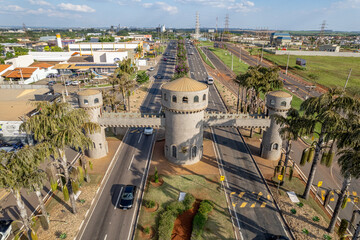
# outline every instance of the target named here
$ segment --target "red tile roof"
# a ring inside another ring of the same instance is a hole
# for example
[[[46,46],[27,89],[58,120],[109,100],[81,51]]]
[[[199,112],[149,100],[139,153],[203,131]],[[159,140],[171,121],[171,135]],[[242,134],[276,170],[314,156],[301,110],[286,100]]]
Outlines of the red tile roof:
[[[16,68],[13,70],[5,72],[2,76],[8,78],[30,78],[34,72],[39,68],[36,67],[29,67],[25,68]]]
[[[12,65],[6,64],[0,64],[0,72],[1,72],[5,70],[11,66]]]
[[[55,65],[53,65],[46,63],[39,62],[35,62],[33,63],[28,67],[37,67],[42,69],[47,68],[54,66]]]

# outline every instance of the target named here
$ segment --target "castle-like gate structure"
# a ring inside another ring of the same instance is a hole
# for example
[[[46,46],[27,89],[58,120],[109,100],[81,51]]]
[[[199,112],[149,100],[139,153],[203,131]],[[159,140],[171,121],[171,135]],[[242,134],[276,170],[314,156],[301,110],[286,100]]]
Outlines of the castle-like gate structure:
[[[166,157],[170,162],[181,165],[186,164],[194,164],[201,160],[203,149],[203,129],[209,127],[229,127],[252,128],[261,128],[265,130],[262,142],[261,151],[261,156],[270,160],[278,160],[281,153],[282,140],[279,131],[280,126],[271,118],[275,113],[285,117],[291,106],[292,96],[286,92],[276,91],[268,93],[266,99],[266,105],[270,116],[264,117],[256,115],[242,114],[229,114],[205,111],[208,104],[208,86],[195,80],[185,77],[163,84],[161,89],[162,91],[161,103],[163,112],[158,114],[134,113],[114,113],[102,112],[103,101],[101,92],[97,90],[85,90],[78,93],[80,107],[85,109],[89,114],[93,122],[97,123],[102,127],[100,132],[89,135],[93,142],[93,148],[86,153],[90,158],[100,158],[106,156],[108,149],[104,129],[107,127],[142,127],[165,128],[165,147],[164,152]]]

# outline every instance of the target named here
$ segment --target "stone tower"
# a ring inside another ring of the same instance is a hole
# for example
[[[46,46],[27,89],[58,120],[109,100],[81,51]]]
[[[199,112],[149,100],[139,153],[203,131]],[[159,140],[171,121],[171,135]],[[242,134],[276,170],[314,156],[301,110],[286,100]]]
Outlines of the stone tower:
[[[279,133],[280,126],[275,122],[272,116],[276,114],[286,117],[287,112],[291,107],[292,95],[288,93],[281,91],[274,91],[266,94],[266,106],[269,112],[269,115],[271,119],[270,127],[264,132],[262,143],[261,152],[261,157],[271,160],[277,160],[280,158],[282,145],[282,139]]]
[[[195,80],[185,77],[173,81],[162,85],[162,108],[165,114],[165,147],[164,151],[166,157],[170,162],[181,165],[193,164],[197,162],[202,158],[203,148],[203,127],[204,111],[207,107],[208,103],[208,86]]]
[[[90,121],[95,123],[99,123],[99,119],[101,116],[101,109],[103,105],[102,93],[98,90],[86,90],[78,92],[79,107],[86,110],[90,117]],[[86,151],[86,155],[92,158],[100,158],[106,156],[108,152],[108,146],[105,135],[105,131],[104,127],[101,127],[101,131],[96,133],[86,135],[93,141],[93,148]]]

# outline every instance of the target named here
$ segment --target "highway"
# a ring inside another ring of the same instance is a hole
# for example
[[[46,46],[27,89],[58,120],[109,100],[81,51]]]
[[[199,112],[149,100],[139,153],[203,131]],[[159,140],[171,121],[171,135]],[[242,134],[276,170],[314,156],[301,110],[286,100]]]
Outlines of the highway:
[[[142,194],[146,180],[151,160],[152,152],[156,136],[156,130],[152,136],[145,136],[141,129],[131,128],[124,138],[114,165],[110,169],[105,181],[105,185],[101,187],[99,194],[97,196],[88,216],[85,220],[76,239],[90,240],[105,239],[111,240],[114,239],[122,239],[126,240],[133,239],[135,232],[137,219],[139,214],[142,198]],[[158,64],[159,68],[154,70],[159,74],[166,77],[159,79],[155,79],[141,107],[141,112],[160,112],[161,108],[160,97],[161,99],[160,88],[161,84],[169,80],[173,74],[175,63],[172,59],[167,61],[162,61]],[[118,208],[119,199],[126,184],[136,185],[138,189],[133,208],[129,210],[122,210]],[[168,44],[167,52],[174,56],[176,52],[175,48],[170,49]],[[174,42],[171,46],[175,46]]]
[[[223,176],[225,176],[224,187],[232,222],[235,228],[236,239],[265,239],[272,234],[279,235],[288,235],[284,227],[279,213],[273,202],[272,196],[267,188],[263,179],[242,137],[237,129],[233,128],[211,128],[216,153],[220,171]],[[188,59],[191,75],[191,77],[199,81],[204,81],[207,75],[204,65],[198,52],[195,49],[193,55],[188,55]],[[209,105],[207,111],[227,112],[214,85],[209,85]],[[187,44],[187,50],[195,48]]]
[[[318,165],[317,172],[314,179],[314,186],[316,186],[319,181],[323,181],[323,185],[318,190],[319,197],[323,197],[325,192],[330,189],[333,190],[339,190],[342,184],[343,178],[340,172],[340,168],[336,161],[338,157],[336,156],[332,165],[333,166],[329,168],[320,164]],[[281,73],[280,76],[286,80],[284,84],[287,89],[300,97],[304,99],[308,96],[319,96],[320,93],[313,91],[308,92],[309,88],[304,85]],[[350,195],[352,195],[351,200],[347,207],[340,212],[340,218],[351,219],[352,213],[356,209],[360,210],[354,203],[354,193],[356,195],[360,194],[360,180],[353,180],[349,188]],[[309,175],[311,164],[309,163],[304,166],[300,166],[301,155],[304,148],[307,147],[302,141],[295,141],[293,144],[292,151],[290,156],[298,165],[303,173],[307,176]],[[203,51],[218,70],[227,75],[234,75],[230,69],[213,53],[205,47],[202,47]],[[250,56],[246,51],[242,50],[241,53],[241,60],[252,66],[256,66],[259,62]],[[240,52],[239,47],[236,47],[232,44],[226,43],[229,50],[238,57],[240,56]],[[335,207],[337,199],[337,194],[334,195],[329,204],[332,209]],[[229,84],[225,85],[234,92],[236,92],[236,88],[234,84]],[[259,63],[263,66],[269,67],[269,65],[264,62]],[[295,89],[299,86],[299,90]]]

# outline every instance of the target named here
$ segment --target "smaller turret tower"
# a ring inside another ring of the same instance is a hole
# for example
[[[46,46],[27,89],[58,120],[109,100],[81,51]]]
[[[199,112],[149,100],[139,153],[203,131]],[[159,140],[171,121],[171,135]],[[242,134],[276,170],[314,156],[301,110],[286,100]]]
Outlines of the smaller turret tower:
[[[291,107],[292,95],[288,93],[281,91],[274,91],[266,94],[266,106],[269,112],[269,115],[271,119],[270,127],[264,132],[261,149],[261,157],[271,160],[277,160],[280,158],[282,145],[282,139],[279,132],[280,125],[276,124],[275,119],[274,121],[273,115],[277,114],[286,117],[288,111]]]
[[[102,113],[101,110],[103,104],[102,93],[98,90],[86,90],[78,92],[79,107],[85,110],[89,114],[91,122],[98,123]],[[105,135],[105,131],[104,127],[101,127],[101,131],[91,134],[86,135],[92,140],[93,144],[93,148],[85,152],[88,157],[93,158],[98,158],[105,157],[108,152],[108,146]]]

